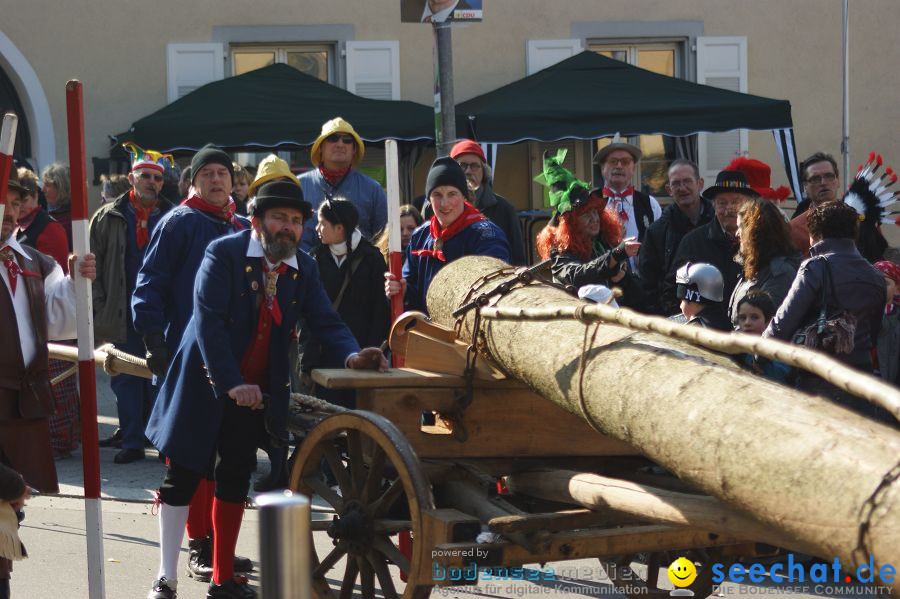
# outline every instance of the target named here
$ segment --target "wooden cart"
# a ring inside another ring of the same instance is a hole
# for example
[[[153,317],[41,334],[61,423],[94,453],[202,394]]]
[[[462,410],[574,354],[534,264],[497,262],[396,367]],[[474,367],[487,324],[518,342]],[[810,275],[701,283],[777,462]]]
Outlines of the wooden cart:
[[[331,521],[313,521],[312,531],[325,531],[334,541],[328,553],[313,552],[313,585],[318,598],[351,597],[358,586],[364,597],[426,598],[435,585],[474,584],[464,578],[436,580],[435,573],[470,567],[496,568],[597,557],[605,568],[610,582],[638,597],[657,587],[658,568],[685,554],[700,562],[723,546],[741,543],[732,536],[687,526],[662,525],[620,512],[593,510],[506,492],[502,484],[505,476],[539,467],[575,469],[692,493],[685,485],[655,468],[628,445],[595,432],[581,419],[542,399],[517,381],[506,379],[483,363],[472,377],[461,376],[466,366],[466,347],[455,339],[452,332],[415,319],[392,333],[391,347],[405,355],[407,367],[379,373],[341,369],[313,371],[313,379],[327,389],[356,389],[357,409],[327,415],[318,410],[301,414],[302,419],[322,419],[308,432],[294,460],[289,486],[294,490],[320,496],[336,512]],[[704,568],[690,588],[700,597],[710,594],[711,568]],[[638,555],[649,572],[640,580],[623,570]],[[336,490],[321,480],[322,463],[327,463],[338,482]],[[481,532],[493,533],[486,543],[475,542]],[[741,552],[754,545],[740,544]]]

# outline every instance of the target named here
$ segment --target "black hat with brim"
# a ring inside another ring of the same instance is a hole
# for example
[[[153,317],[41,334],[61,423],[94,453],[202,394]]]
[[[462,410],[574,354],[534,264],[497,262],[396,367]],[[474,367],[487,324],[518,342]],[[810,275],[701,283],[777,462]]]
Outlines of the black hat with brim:
[[[261,217],[268,210],[274,208],[290,208],[300,210],[305,220],[312,216],[312,211],[310,203],[305,201],[301,188],[292,182],[288,181],[274,181],[263,185],[258,189],[253,205],[252,216]]]
[[[726,170],[718,173],[715,184],[703,191],[702,197],[708,200],[712,200],[718,195],[724,193],[739,193],[751,198],[759,197],[759,194],[749,186],[743,173],[739,171],[730,171]]]

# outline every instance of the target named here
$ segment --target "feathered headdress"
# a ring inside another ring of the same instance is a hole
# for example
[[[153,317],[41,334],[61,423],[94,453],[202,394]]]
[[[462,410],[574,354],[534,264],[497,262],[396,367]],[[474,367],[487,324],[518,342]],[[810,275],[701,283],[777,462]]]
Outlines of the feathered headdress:
[[[861,252],[870,262],[880,259],[888,244],[877,228],[883,223],[900,225],[900,217],[897,212],[888,211],[898,200],[898,193],[890,187],[897,182],[898,176],[889,165],[881,174],[877,173],[883,165],[882,155],[870,152],[866,164],[858,166],[858,171],[843,200],[858,213],[860,221],[860,229],[858,245]]]
[[[174,157],[170,154],[165,154],[152,150],[145,150],[131,142],[126,142],[122,145],[131,155],[132,163],[131,170],[133,171],[139,168],[149,168],[157,170],[162,173],[169,167],[175,164]]]
[[[549,188],[549,207],[554,211],[554,221],[562,214],[585,204],[593,196],[606,201],[597,188],[591,190],[587,183],[576,178],[569,170],[562,166],[567,153],[567,149],[561,149],[551,156],[548,150],[543,153],[543,172],[534,178],[535,181]]]

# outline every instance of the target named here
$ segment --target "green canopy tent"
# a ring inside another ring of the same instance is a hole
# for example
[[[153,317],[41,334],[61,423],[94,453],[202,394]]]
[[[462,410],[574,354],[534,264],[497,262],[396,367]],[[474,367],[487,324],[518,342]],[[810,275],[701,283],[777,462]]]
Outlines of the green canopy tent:
[[[523,141],[554,141],[564,139],[592,139],[614,135],[660,134],[679,137],[701,132],[721,132],[739,129],[773,130],[780,154],[796,197],[800,197],[796,154],[793,142],[790,102],[720,89],[658,74],[589,51],[585,51],[536,73],[457,105],[458,134],[487,143],[515,143]]]
[[[140,146],[164,152],[195,151],[210,142],[229,150],[282,149],[311,145],[319,134],[323,123],[339,115],[351,123],[365,141],[374,142],[392,139],[409,141],[433,139],[434,114],[431,107],[413,102],[367,99],[312,77],[284,64],[275,64],[245,74],[209,83],[134,123],[129,130],[115,136],[117,143],[132,141]]]

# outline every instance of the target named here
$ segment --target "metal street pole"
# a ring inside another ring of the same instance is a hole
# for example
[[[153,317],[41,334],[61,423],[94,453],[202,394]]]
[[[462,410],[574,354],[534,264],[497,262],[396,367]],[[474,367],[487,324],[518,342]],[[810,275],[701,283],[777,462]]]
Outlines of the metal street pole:
[[[843,0],[843,18],[842,39],[843,61],[843,110],[841,150],[843,158],[844,178],[845,185],[851,181],[849,147],[849,0]]]
[[[456,137],[455,110],[455,103],[453,89],[452,39],[450,23],[444,22],[433,24],[435,36],[435,54],[434,58],[435,68],[435,140],[438,157],[447,156]]]

